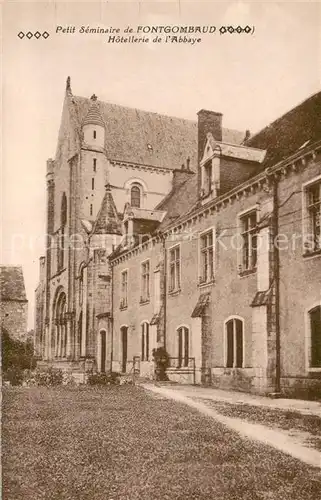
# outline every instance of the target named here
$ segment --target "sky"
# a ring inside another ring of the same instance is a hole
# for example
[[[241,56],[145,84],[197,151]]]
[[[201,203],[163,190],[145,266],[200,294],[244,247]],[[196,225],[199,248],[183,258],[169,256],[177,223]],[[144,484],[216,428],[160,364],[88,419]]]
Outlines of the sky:
[[[185,1],[113,2],[61,2],[4,0],[1,6],[2,124],[1,218],[2,222],[1,264],[23,265],[29,307],[29,328],[33,328],[34,306],[34,293],[38,280],[38,261],[44,250],[46,194],[45,176],[47,158],[54,157],[67,76],[71,76],[71,86],[74,94],[90,97],[94,92],[100,100],[195,120],[197,111],[203,108],[223,112],[223,127],[256,132],[316,92],[321,91],[321,2],[189,2]],[[217,27],[215,35],[203,35],[200,43],[194,45],[173,43],[115,44],[107,43],[108,34],[79,34],[78,29],[82,26],[125,29],[125,27],[150,26],[208,25]],[[218,34],[219,26],[254,26],[254,34]],[[21,39],[17,36],[20,31],[48,31],[48,39]],[[75,33],[56,33],[56,26],[75,28]]]

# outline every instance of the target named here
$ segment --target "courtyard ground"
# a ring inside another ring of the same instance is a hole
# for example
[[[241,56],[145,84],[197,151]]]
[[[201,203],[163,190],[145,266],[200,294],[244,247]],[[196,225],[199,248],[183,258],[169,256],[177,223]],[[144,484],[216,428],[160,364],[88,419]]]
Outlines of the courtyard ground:
[[[98,388],[87,387],[50,389],[40,388],[6,388],[3,392],[2,440],[3,450],[3,486],[2,499],[7,500],[163,500],[204,499],[235,500],[314,500],[321,497],[321,483],[320,470],[265,445],[245,438],[214,419],[201,414],[195,409],[162,396],[151,394],[142,388],[127,385]]]

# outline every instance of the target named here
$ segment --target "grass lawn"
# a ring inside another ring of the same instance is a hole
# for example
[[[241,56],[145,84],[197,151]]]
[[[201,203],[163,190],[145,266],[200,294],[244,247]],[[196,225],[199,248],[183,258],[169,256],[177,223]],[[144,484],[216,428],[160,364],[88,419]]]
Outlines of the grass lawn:
[[[146,393],[142,388],[130,386],[110,386],[105,388],[92,388],[88,387],[48,389],[42,388],[8,388],[3,391],[3,500],[88,500],[187,500],[191,499],[208,500],[315,500],[321,497],[321,483],[320,472],[268,447],[245,440],[215,421],[184,405]]]

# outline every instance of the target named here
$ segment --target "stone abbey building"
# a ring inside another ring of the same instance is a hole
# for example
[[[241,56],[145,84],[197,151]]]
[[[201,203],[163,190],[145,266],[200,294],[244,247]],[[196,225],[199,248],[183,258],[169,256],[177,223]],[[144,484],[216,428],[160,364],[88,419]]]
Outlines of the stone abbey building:
[[[222,113],[200,110],[195,122],[101,102],[94,94],[90,99],[73,96],[68,78],[55,159],[47,161],[47,254],[40,258],[40,281],[36,293],[36,343],[40,366],[53,365],[68,370],[83,380],[86,370],[130,372],[134,370],[144,377],[154,376],[152,349],[164,345],[170,357],[169,378],[181,382],[193,382],[262,393],[307,393],[321,388],[321,248],[320,225],[321,187],[321,93],[314,95],[253,136],[222,128]]]

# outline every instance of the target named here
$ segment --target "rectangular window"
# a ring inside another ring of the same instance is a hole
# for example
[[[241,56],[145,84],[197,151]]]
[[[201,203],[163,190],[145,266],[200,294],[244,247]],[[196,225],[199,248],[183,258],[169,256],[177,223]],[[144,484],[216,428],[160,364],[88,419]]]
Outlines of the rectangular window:
[[[97,159],[93,159],[93,171],[96,172],[97,168]]]
[[[96,135],[96,130],[94,130],[93,133],[93,138],[96,139],[97,133]]]
[[[213,234],[213,230],[211,230],[206,233],[202,235],[200,239],[200,284],[207,283],[212,281],[214,277],[214,255]]]
[[[92,190],[94,190],[94,181],[95,181],[93,177],[92,179]]]
[[[143,262],[141,266],[141,302],[145,302],[149,300],[150,298],[150,260]]]
[[[257,262],[257,228],[256,230],[257,222],[257,214],[256,209],[244,215],[240,218],[241,222],[242,249],[242,260],[241,271],[255,270]]]
[[[94,215],[93,214],[93,206],[94,205],[90,204],[90,216]]]
[[[307,233],[305,240],[305,247],[308,252],[312,252],[317,251],[321,249],[321,185],[321,181],[310,186],[306,190],[307,214],[308,222]]]
[[[169,290],[170,292],[177,291],[180,289],[180,266],[181,268],[180,259],[180,248],[181,247],[177,246],[169,250],[169,259],[170,263],[169,270]]]
[[[120,308],[126,308],[128,304],[128,271],[126,270],[121,273],[121,295]]]

